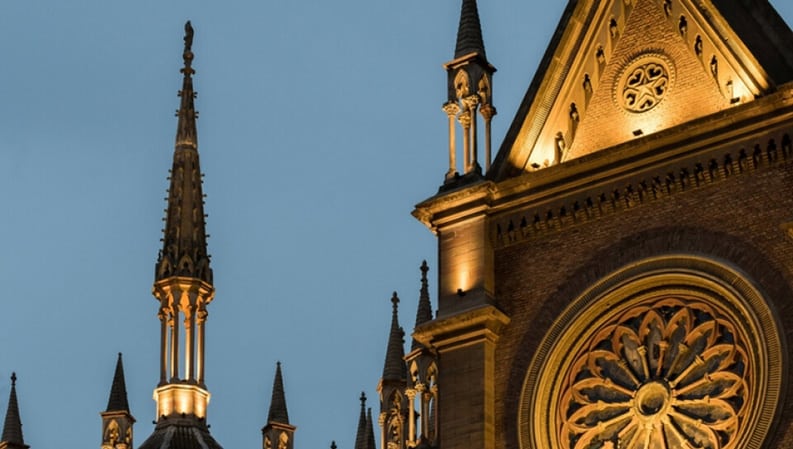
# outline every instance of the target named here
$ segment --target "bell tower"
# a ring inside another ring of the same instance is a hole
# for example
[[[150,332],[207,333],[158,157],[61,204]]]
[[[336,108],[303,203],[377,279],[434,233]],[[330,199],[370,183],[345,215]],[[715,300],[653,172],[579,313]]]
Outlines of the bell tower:
[[[173,163],[170,175],[170,183],[162,249],[157,260],[153,294],[160,304],[158,316],[161,322],[160,367],[160,381],[154,393],[158,419],[174,415],[191,415],[204,420],[210,395],[205,386],[204,359],[205,324],[207,317],[206,307],[215,297],[206,239],[204,205],[204,198],[197,146],[196,117],[192,77],[195,72],[191,65],[194,57],[192,50],[193,29],[189,21],[185,27],[183,61],[183,85],[179,94],[181,101],[177,114],[178,122]]]

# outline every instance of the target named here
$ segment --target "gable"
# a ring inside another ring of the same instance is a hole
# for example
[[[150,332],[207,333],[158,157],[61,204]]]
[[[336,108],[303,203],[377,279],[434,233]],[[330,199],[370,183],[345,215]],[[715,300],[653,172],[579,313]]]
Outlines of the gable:
[[[494,164],[492,176],[499,180],[564,162],[749,102],[774,90],[776,84],[793,79],[793,59],[789,44],[793,35],[766,1],[719,1],[719,7],[707,0],[586,0],[570,2],[538,73],[521,106]],[[740,35],[730,25],[738,20]]]

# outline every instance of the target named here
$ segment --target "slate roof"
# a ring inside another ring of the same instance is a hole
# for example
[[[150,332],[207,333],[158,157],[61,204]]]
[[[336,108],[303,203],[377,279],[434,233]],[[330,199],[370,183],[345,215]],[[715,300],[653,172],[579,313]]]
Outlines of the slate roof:
[[[188,421],[179,420],[180,422],[163,424],[162,420],[153,433],[138,449],[222,449],[222,447],[210,434],[208,429],[204,424],[199,422],[191,423]]]

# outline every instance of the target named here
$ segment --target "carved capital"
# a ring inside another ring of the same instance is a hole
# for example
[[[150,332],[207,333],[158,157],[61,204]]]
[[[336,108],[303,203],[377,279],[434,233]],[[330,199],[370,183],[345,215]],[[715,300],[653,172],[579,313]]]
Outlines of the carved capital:
[[[491,120],[493,116],[497,114],[496,108],[493,106],[489,104],[483,104],[480,108],[480,113],[485,120]]]
[[[454,118],[459,113],[461,109],[458,103],[456,102],[450,102],[452,101],[445,103],[442,108],[445,113],[451,118]]]

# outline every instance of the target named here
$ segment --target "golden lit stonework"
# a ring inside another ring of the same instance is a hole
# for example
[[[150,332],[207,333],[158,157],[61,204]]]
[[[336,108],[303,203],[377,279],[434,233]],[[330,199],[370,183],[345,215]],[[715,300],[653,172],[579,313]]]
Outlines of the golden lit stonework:
[[[671,82],[671,72],[667,63],[663,58],[657,55],[652,54],[641,56],[633,61],[624,71],[618,82],[616,95],[618,103],[627,111],[637,113],[645,112],[654,108],[664,99]]]
[[[722,262],[693,255],[667,255],[634,262],[594,282],[560,313],[537,348],[524,380],[519,417],[520,449],[760,449],[778,410],[784,369],[780,326],[768,302],[743,273]]]
[[[588,345],[580,349],[566,376],[558,407],[561,425],[559,440],[564,449],[613,448],[702,448],[717,449],[734,447],[736,435],[743,423],[751,378],[744,343],[736,331],[736,324],[714,307],[701,301],[678,298],[657,299],[652,298],[613,318],[599,329]]]

